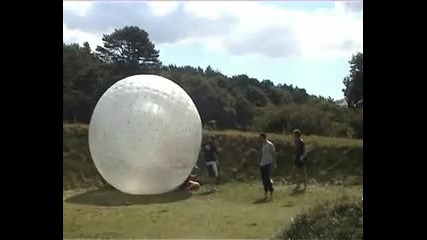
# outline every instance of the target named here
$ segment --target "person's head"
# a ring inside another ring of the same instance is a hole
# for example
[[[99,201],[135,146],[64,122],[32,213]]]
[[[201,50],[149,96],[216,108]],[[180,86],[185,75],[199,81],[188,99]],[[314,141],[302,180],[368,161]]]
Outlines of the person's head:
[[[293,132],[294,139],[296,140],[300,139],[301,135],[301,131],[299,129],[295,129]]]
[[[267,135],[264,133],[260,133],[259,136],[259,138],[261,142],[265,142],[267,139]]]
[[[208,139],[208,142],[212,144],[216,143],[215,142],[215,137],[214,136],[210,136]]]

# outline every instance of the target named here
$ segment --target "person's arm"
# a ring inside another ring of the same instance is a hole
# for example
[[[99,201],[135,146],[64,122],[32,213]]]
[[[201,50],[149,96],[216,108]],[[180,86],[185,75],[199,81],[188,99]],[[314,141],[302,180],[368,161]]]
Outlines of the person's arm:
[[[214,153],[217,165],[219,166],[220,162],[219,164],[219,151],[216,145],[214,144],[211,145],[211,146]]]
[[[301,160],[305,159],[306,156],[308,152],[307,148],[305,143],[303,141],[303,149],[304,151],[302,155],[301,156]]]
[[[274,144],[270,146],[272,147],[271,148],[273,160],[273,168],[276,168],[277,166],[276,154],[276,150]]]
[[[215,144],[212,144],[211,147],[212,147],[212,151],[213,151],[216,157],[216,158],[218,162],[218,155],[219,153],[218,149]]]
[[[214,144],[212,144],[213,150],[216,155],[218,155],[219,152],[217,146]]]

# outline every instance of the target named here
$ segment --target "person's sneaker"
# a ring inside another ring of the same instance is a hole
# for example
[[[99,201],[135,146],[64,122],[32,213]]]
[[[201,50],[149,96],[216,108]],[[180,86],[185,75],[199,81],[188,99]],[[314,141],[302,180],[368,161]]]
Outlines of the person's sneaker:
[[[215,192],[219,191],[218,187],[216,186],[211,186],[210,190],[212,191],[210,192]]]

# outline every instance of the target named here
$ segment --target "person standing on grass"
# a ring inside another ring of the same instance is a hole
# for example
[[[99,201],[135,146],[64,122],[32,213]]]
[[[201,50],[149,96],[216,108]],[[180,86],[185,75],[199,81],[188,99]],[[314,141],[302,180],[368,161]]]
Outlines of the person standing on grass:
[[[215,143],[215,139],[212,135],[208,140],[206,144],[203,145],[204,156],[207,169],[208,173],[208,177],[212,178],[211,183],[211,190],[214,191],[218,191],[219,183],[220,179],[219,170],[218,151],[217,147]]]
[[[295,129],[293,132],[295,148],[295,152],[296,154],[291,173],[292,179],[296,179],[298,175],[297,171],[298,172],[302,172],[303,177],[303,181],[304,187],[303,191],[305,191],[307,187],[307,171],[306,167],[307,157],[306,159],[307,153],[308,153],[307,148],[301,136],[301,132],[299,129]],[[299,189],[300,187],[300,182],[302,182],[298,180],[297,185],[294,190],[295,191]]]
[[[264,189],[265,197],[264,195],[264,200],[267,200],[267,195],[269,191],[270,193],[270,199],[272,200],[274,191],[272,177],[272,172],[276,167],[276,152],[275,147],[273,143],[267,139],[267,137],[265,133],[261,133],[259,136],[262,145],[261,148],[261,158],[260,165],[261,177]]]

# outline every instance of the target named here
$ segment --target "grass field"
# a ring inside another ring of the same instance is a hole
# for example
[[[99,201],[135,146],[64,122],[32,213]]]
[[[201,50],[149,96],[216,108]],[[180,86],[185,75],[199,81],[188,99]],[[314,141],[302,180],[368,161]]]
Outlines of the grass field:
[[[204,136],[216,136],[220,150],[220,158],[222,175],[226,184],[222,186],[221,191],[213,194],[206,194],[206,188],[193,193],[183,192],[175,192],[154,196],[130,196],[109,188],[98,188],[106,185],[97,171],[90,156],[87,140],[87,125],[63,124],[63,187],[64,191],[63,218],[63,239],[158,239],[163,238],[176,239],[195,238],[204,239],[223,239],[232,238],[249,239],[272,238],[283,232],[284,227],[290,227],[292,234],[298,233],[298,239],[303,239],[301,233],[310,233],[307,229],[316,226],[316,231],[323,228],[327,233],[330,228],[335,231],[337,220],[334,211],[329,212],[330,207],[323,207],[325,202],[345,197],[351,201],[360,198],[363,181],[363,141],[359,140],[309,136],[304,137],[310,149],[308,170],[311,184],[308,191],[302,194],[291,196],[291,186],[281,185],[276,187],[276,195],[273,202],[263,203],[254,203],[264,195],[259,180],[259,148],[258,133],[231,131],[204,131]],[[269,134],[269,138],[276,144],[278,167],[275,171],[276,183],[283,183],[283,178],[289,174],[294,152],[291,135]],[[342,232],[349,234],[359,231],[362,227],[345,227],[359,222],[358,217],[352,218],[353,214],[349,209],[350,213],[342,217]],[[292,219],[301,219],[295,217],[320,204],[325,210],[315,214],[321,220],[308,217],[290,224]],[[203,177],[203,158],[199,157],[199,166]],[[327,236],[342,236],[340,230],[332,233]],[[94,188],[94,190],[75,190],[80,188]],[[305,224],[308,218],[312,223]],[[313,239],[311,234],[306,239]],[[286,234],[280,234],[287,239]]]
[[[249,239],[270,238],[276,236],[282,228],[290,223],[292,217],[325,201],[341,198],[356,199],[361,197],[361,186],[350,186],[352,187],[310,185],[307,192],[291,196],[291,186],[283,185],[277,186],[274,201],[265,203],[256,203],[263,195],[261,183],[231,183],[223,185],[219,192],[208,194],[207,190],[203,188],[195,192],[175,192],[154,196],[130,196],[109,188],[85,191],[64,191],[63,220],[63,238],[108,238],[112,239],[137,238],[141,239],[154,238],[172,238],[176,239],[191,238],[242,238]]]

